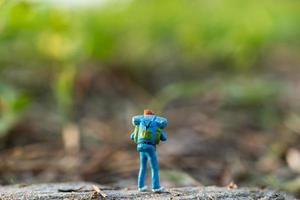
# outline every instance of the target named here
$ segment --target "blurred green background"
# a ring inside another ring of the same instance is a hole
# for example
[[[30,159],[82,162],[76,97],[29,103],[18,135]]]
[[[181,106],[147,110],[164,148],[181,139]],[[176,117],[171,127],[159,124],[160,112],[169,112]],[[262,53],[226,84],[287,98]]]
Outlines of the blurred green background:
[[[138,157],[134,145],[128,138],[132,130],[131,116],[142,113],[144,108],[150,108],[169,119],[169,141],[158,148],[163,184],[167,186],[200,185],[216,185],[225,186],[233,181],[239,186],[271,187],[300,195],[300,57],[300,2],[293,0],[280,1],[262,0],[227,1],[213,0],[180,1],[176,0],[155,1],[134,0],[100,1],[17,1],[0,0],[0,175],[2,184],[83,180],[123,186],[134,185],[138,167]]]

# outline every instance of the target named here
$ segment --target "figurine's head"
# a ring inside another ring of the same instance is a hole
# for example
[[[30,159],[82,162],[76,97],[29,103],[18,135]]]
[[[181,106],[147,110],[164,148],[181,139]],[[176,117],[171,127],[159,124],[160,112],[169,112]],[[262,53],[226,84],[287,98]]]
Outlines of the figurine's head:
[[[148,109],[144,109],[144,115],[154,115],[154,112],[152,110]]]

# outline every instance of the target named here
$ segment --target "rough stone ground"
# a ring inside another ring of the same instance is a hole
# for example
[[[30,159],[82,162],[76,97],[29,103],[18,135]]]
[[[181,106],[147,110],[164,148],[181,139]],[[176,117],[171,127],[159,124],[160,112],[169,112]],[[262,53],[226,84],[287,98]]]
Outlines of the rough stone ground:
[[[165,193],[154,193],[150,192],[139,193],[136,189],[118,188],[108,187],[86,182],[80,182],[76,183],[58,183],[46,184],[24,185],[16,185],[0,187],[0,200],[47,200],[51,199],[56,200],[60,199],[65,200],[80,200],[103,199],[170,199],[174,200],[176,199],[180,200],[185,199],[222,200],[232,200],[236,199],[243,200],[267,200],[271,199],[280,200],[289,200],[294,198],[284,193],[270,190],[268,190],[245,188],[230,189],[221,187],[209,186],[211,187],[188,187],[167,189]]]

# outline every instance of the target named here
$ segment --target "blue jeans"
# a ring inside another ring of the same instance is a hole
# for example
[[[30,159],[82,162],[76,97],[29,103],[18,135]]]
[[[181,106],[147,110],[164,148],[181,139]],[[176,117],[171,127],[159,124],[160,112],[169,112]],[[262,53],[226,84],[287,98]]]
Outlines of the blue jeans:
[[[144,152],[140,152],[140,169],[138,179],[138,188],[141,188],[145,186],[145,179],[147,167],[147,162],[149,159],[150,163],[152,178],[152,189],[156,189],[160,188],[159,175],[159,171],[156,153],[155,149],[152,149]]]

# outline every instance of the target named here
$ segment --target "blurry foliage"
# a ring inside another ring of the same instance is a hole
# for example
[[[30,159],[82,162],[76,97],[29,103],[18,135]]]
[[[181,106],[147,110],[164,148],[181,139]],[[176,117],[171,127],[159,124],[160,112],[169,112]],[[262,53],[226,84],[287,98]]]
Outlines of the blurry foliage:
[[[262,55],[262,51],[282,42],[293,46],[300,34],[299,17],[299,2],[292,1],[274,2],[269,0],[259,1],[245,1],[241,2],[236,0],[224,1],[168,1],[152,1],[110,2],[94,8],[63,8],[55,6],[50,6],[45,3],[26,1],[7,2],[1,9],[1,35],[0,40],[1,44],[1,64],[5,61],[12,61],[12,55],[21,58],[13,64],[21,64],[25,60],[32,62],[40,58],[52,60],[70,60],[74,61],[95,59],[107,63],[129,64],[135,66],[143,65],[158,68],[171,65],[185,68],[194,67],[197,62],[212,63],[216,60],[222,60],[229,69],[241,71],[253,67],[258,57]],[[38,64],[50,65],[41,60]]]
[[[274,127],[278,123],[281,116],[280,114],[281,108],[278,106],[280,97],[283,93],[284,84],[279,81],[271,81],[266,79],[258,78],[246,78],[244,77],[229,81],[224,84],[222,88],[223,98],[223,102],[224,106],[233,109],[239,109],[247,111],[248,116],[252,116],[256,123],[256,127],[264,129],[269,129]]]
[[[223,91],[225,96],[225,102],[229,105],[238,106],[236,107],[247,106],[263,106],[263,104],[272,104],[277,98],[280,93],[282,87],[279,82],[263,80],[259,79],[252,79],[248,80],[244,78],[245,79],[229,81],[224,87]]]
[[[191,98],[196,95],[202,94],[202,93],[211,89],[212,89],[212,84],[201,84],[201,82],[191,81],[183,81],[185,82],[173,83],[175,84],[170,84],[162,89],[149,104],[149,108],[150,107],[158,111],[162,111],[165,106],[172,101],[177,99],[180,98]]]
[[[0,14],[0,65],[1,79],[8,84],[14,84],[16,78],[12,75],[5,77],[6,71],[18,71],[21,67],[32,72],[32,81],[39,80],[52,89],[63,119],[69,118],[71,114],[75,74],[80,68],[84,68],[88,64],[95,63],[98,67],[123,69],[133,80],[152,91],[160,91],[149,104],[160,110],[170,101],[179,97],[192,96],[208,90],[212,87],[210,81],[206,79],[207,75],[213,73],[217,75],[225,72],[231,77],[238,73],[251,73],[262,67],[258,64],[283,44],[299,50],[300,23],[300,7],[299,2],[290,0],[275,3],[271,0],[255,1],[240,1],[236,0],[224,1],[213,0],[183,1],[172,0],[162,1],[110,1],[91,7],[67,7],[36,1],[1,1]],[[252,83],[242,82],[237,84],[231,81],[227,82],[225,78],[219,85],[228,84],[222,88],[217,86],[219,91],[224,91],[226,103],[241,106],[266,102],[275,96],[277,85],[266,81],[256,80]],[[44,80],[44,73],[48,79]],[[26,81],[31,82],[28,77]]]
[[[71,116],[72,105],[73,99],[73,88],[75,76],[75,69],[72,65],[68,65],[68,66],[61,67],[63,68],[58,73],[54,82],[54,88],[53,86],[55,96],[58,104],[60,113],[62,117],[62,120],[69,120]]]
[[[15,124],[20,117],[25,107],[29,104],[29,100],[27,96],[18,92],[10,87],[4,84],[0,84],[0,95],[1,93],[0,100],[0,137],[7,133],[8,130],[15,125]]]

